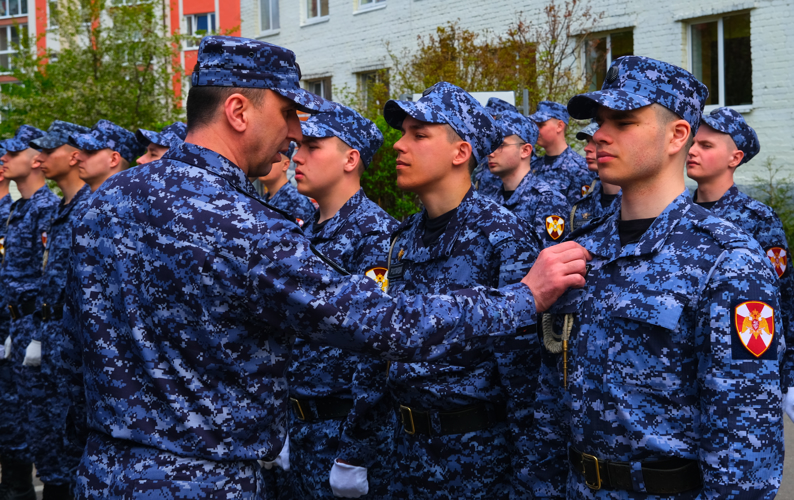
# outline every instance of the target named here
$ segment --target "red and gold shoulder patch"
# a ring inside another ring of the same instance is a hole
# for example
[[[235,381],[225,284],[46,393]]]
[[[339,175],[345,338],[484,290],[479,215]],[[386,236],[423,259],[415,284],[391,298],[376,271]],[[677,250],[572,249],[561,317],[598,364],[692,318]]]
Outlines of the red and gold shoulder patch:
[[[369,270],[365,273],[366,276],[372,279],[377,283],[378,283],[383,291],[387,291],[388,285],[388,276],[387,278],[388,270],[383,267],[376,267]]]
[[[734,326],[739,339],[749,353],[756,358],[760,358],[772,346],[775,335],[775,328],[774,309],[763,301],[746,301],[737,305],[734,309]]]
[[[771,247],[766,251],[767,256],[770,260],[779,278],[781,278],[785,273],[788,267],[788,255],[786,249],[779,247]]]
[[[551,215],[545,218],[546,226],[546,230],[549,235],[552,239],[556,241],[563,235],[565,226],[565,221],[563,217],[556,215]]]
[[[47,238],[48,240],[47,232],[45,231],[41,233],[41,239],[42,243],[45,248],[47,247]]]
[[[593,186],[589,185],[583,185],[581,189],[581,196],[583,197],[591,193],[592,191]]]
[[[304,223],[304,221],[302,219],[298,218],[296,218],[296,221],[299,226],[299,227],[303,227]]]

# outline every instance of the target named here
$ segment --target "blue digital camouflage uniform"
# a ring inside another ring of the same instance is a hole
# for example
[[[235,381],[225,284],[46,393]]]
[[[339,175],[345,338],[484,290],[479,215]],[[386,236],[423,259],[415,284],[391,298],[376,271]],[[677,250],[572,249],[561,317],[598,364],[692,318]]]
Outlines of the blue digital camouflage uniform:
[[[636,243],[621,244],[618,230],[619,212],[593,222],[570,236],[592,253],[584,289],[567,291],[551,308],[556,334],[566,335],[560,324],[564,315],[573,315],[567,355],[544,354],[535,417],[537,423],[533,453],[527,452],[524,470],[533,477],[536,496],[566,496],[570,498],[659,498],[651,494],[675,494],[675,498],[773,498],[780,484],[783,461],[783,433],[779,365],[784,347],[776,277],[758,244],[743,231],[694,204],[686,190],[659,215]],[[628,56],[617,59],[610,68],[602,91],[576,96],[568,104],[572,115],[580,119],[593,117],[598,105],[629,111],[657,102],[689,122],[695,134],[708,90],[689,73],[674,66],[644,57]],[[596,474],[598,470],[622,470],[621,474]],[[611,485],[596,491],[585,484],[596,486]]]
[[[276,193],[271,196],[266,192],[263,198],[268,204],[289,214],[296,218],[301,226],[314,217],[315,211],[314,206],[309,198],[299,193],[296,187],[287,181]]]
[[[496,199],[502,183],[501,179],[492,173],[488,167],[487,159],[480,163],[473,174],[472,180],[473,184],[480,194],[492,199]],[[496,114],[507,111],[521,115],[516,107],[501,99],[493,97],[488,100],[485,108],[493,114]],[[534,140],[532,144],[534,148]]]
[[[317,215],[303,228],[306,236],[322,254],[350,272],[366,275],[384,285],[390,234],[397,228],[397,222],[360,191],[345,203],[338,213],[324,224],[321,229],[317,227]],[[301,401],[303,406],[319,399],[330,397],[349,401],[352,407],[354,392],[359,405],[371,405],[381,394],[367,389],[373,378],[384,378],[386,371],[386,361],[374,357],[342,351],[338,348],[318,345],[299,338],[295,343],[288,376],[290,397]],[[343,418],[304,422],[299,419],[294,408],[290,415],[290,464],[295,490],[290,498],[334,498],[328,483],[328,474],[338,453],[341,428],[356,425],[353,414]],[[370,497],[377,498],[384,492],[383,472],[373,467],[368,470]],[[354,373],[363,383],[353,384]],[[379,451],[386,449],[383,443]]]
[[[176,122],[168,126],[158,133],[150,130],[140,129],[136,131],[135,135],[137,140],[143,147],[147,147],[150,143],[169,148],[184,142],[187,134],[187,125],[182,122]]]
[[[380,404],[389,405],[399,422],[400,405],[436,415],[440,412],[449,413],[480,405],[497,414],[506,407],[506,418],[495,417],[489,428],[470,432],[442,435],[408,435],[401,424],[395,434],[394,455],[388,460],[391,497],[396,498],[473,498],[488,494],[496,498],[521,497],[513,488],[511,460],[516,458],[512,442],[531,425],[531,410],[535,387],[534,381],[539,353],[536,336],[533,331],[498,344],[495,349],[484,349],[446,358],[443,362],[391,363],[388,373],[387,396]],[[388,278],[390,294],[403,293],[413,296],[449,293],[458,289],[480,285],[495,287],[517,282],[525,275],[539,250],[517,216],[471,190],[458,207],[457,212],[436,244],[428,248],[422,241],[426,212],[415,214],[401,224],[395,235]],[[369,414],[383,420],[380,410]]]
[[[340,433],[343,426],[355,426],[354,414],[338,410],[352,407],[355,387],[360,404],[371,404],[371,399],[381,394],[366,390],[366,385],[353,385],[353,378],[356,373],[367,378],[382,378],[386,369],[386,361],[374,357],[342,351],[338,348],[321,345],[299,338],[295,342],[288,378],[290,396],[293,407],[290,416],[290,474],[293,488],[286,497],[291,498],[334,498],[329,482],[329,472],[338,455]],[[322,254],[349,272],[366,275],[385,286],[386,261],[390,235],[397,225],[395,220],[359,190],[339,210],[334,216],[320,224],[318,211],[303,227],[305,235]],[[303,137],[319,138],[336,137],[360,152],[360,159],[366,169],[383,143],[383,135],[375,125],[350,108],[339,105],[333,111],[318,114],[301,123]],[[373,466],[368,472],[371,498],[379,498],[385,491],[382,471]],[[318,418],[311,410],[324,404],[335,410],[336,416]],[[379,451],[383,452],[387,441],[384,437]]]
[[[131,132],[108,120],[103,120],[98,121],[88,132],[76,132],[71,134],[68,139],[68,144],[76,148],[86,151],[98,151],[104,149],[110,149],[119,153],[120,156],[130,164],[133,164],[137,157],[141,156],[145,151],[145,147],[138,142],[135,135]]]
[[[786,237],[781,221],[771,208],[741,192],[734,184],[710,209],[714,214],[737,225],[755,238],[767,255],[774,267],[780,283],[782,317],[787,348],[781,368],[781,386],[784,393],[794,385],[794,327],[790,316],[794,313],[794,276],[790,270],[791,259]],[[717,108],[707,115],[703,115],[701,126],[706,125],[715,130],[729,135],[738,149],[745,153],[740,165],[745,164],[760,152],[760,143],[756,132],[747,124],[742,115],[730,108]]]

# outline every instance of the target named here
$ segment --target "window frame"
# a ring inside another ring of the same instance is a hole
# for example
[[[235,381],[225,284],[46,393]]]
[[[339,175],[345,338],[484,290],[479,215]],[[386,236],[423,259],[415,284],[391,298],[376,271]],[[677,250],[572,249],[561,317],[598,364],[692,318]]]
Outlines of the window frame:
[[[588,54],[588,42],[597,39],[606,38],[606,48],[607,46],[605,65],[605,73],[609,68],[613,62],[612,53],[612,35],[630,32],[632,33],[632,46],[635,26],[630,26],[624,28],[614,29],[607,32],[602,32],[590,33],[585,36],[581,48],[581,53],[580,57],[582,72],[586,79],[589,75],[589,70],[587,62]],[[634,47],[632,47],[632,52],[634,52]]]
[[[258,0],[259,15],[258,19],[260,36],[274,35],[280,32],[280,11],[279,0]],[[270,6],[270,20],[271,28],[267,29],[262,29],[262,6],[263,2],[269,2]],[[274,28],[272,27],[273,23],[273,5],[275,5],[278,12],[276,19],[276,23],[278,26]]]
[[[7,19],[25,16],[29,16],[30,6],[30,2],[35,2],[35,0],[18,0],[19,12],[15,14],[10,14],[0,15],[0,19]],[[0,0],[0,5],[4,3],[7,8],[6,10],[10,10],[10,0]],[[25,10],[24,13],[22,7],[24,1]]]
[[[381,9],[385,8],[388,4],[388,0],[371,0],[371,3],[367,4],[362,4],[363,0],[356,0],[355,4],[355,8],[354,15],[359,13],[363,13]]]
[[[8,39],[8,48],[5,50],[0,50],[0,56],[6,55],[9,56],[9,65],[10,63],[10,57],[18,52],[13,48],[11,32],[12,29],[17,29],[18,38],[22,36],[22,31],[27,28],[27,23],[25,24],[9,24],[4,26],[0,26],[0,29],[4,29],[7,30]],[[13,73],[13,67],[6,68],[0,67],[0,75],[9,75]]]
[[[693,61],[694,63],[692,29],[694,25],[717,22],[717,39],[718,81],[719,103],[715,104],[706,105],[703,110],[704,115],[712,111],[721,107],[728,107],[740,113],[746,113],[751,111],[754,107],[754,103],[741,105],[725,105],[726,92],[725,87],[725,64],[724,41],[724,29],[723,18],[732,16],[751,13],[748,11],[739,10],[701,18],[686,20],[687,49],[687,70],[694,75]],[[750,27],[752,38],[752,15]]]
[[[205,37],[216,33],[217,27],[217,16],[214,11],[200,14],[188,14],[183,16],[183,20],[185,29],[185,40],[184,49],[187,50],[197,49],[199,47],[201,40]],[[197,18],[202,16],[211,16],[211,22],[208,17],[208,28],[206,33],[199,37],[193,33],[188,33],[188,27],[191,27],[190,31],[196,32],[192,29],[196,22]]]
[[[310,9],[309,2],[318,2],[320,7],[322,0],[303,0],[302,2],[304,14],[303,18],[303,22],[302,26],[305,26],[317,24],[329,21],[330,19],[330,0],[328,0],[329,4],[328,9],[328,14],[324,16],[320,14],[320,15],[313,17],[309,17]]]
[[[332,76],[328,76],[308,79],[303,81],[303,88],[308,91],[320,96],[325,99],[330,100],[332,99]],[[322,85],[322,93],[318,94],[312,89],[307,87],[319,83]]]

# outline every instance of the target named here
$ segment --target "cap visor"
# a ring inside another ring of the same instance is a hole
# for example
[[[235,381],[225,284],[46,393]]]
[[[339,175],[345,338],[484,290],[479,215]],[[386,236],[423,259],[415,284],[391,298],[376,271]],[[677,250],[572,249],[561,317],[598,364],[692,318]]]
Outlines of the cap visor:
[[[67,143],[67,142],[57,137],[49,135],[45,135],[45,136],[35,139],[30,142],[31,146],[40,149],[45,149],[50,150],[55,149]]]
[[[628,111],[651,105],[653,101],[641,96],[618,89],[609,89],[576,95],[568,101],[568,110],[571,117],[581,120],[594,118],[599,105],[615,110],[624,111]]]
[[[322,138],[336,136],[336,133],[329,127],[324,124],[314,122],[311,120],[301,121],[301,129],[303,137]]]
[[[160,145],[164,145],[160,143],[159,134],[153,131],[142,129],[136,130],[136,138],[139,143],[145,147],[147,147],[150,143],[154,143]]]
[[[427,123],[448,123],[441,119],[439,113],[433,113],[426,103],[420,101],[416,102],[396,100],[389,100],[384,107],[384,119],[390,127],[400,130],[402,129],[403,122],[406,116],[410,116],[420,121]],[[423,109],[427,109],[426,113]]]
[[[102,143],[95,138],[94,138],[92,134],[77,134],[69,137],[69,144],[79,149],[87,151],[96,151],[107,148],[108,146]]]
[[[273,88],[272,90],[289,99],[295,103],[300,111],[312,114],[331,111],[335,107],[332,101],[329,101],[318,96],[303,89],[285,89]]]

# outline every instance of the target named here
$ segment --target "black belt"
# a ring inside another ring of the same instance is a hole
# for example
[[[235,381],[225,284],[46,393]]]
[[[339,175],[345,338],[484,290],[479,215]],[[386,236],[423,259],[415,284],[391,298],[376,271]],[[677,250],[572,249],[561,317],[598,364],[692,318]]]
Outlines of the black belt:
[[[30,300],[32,301],[27,301],[16,304],[9,304],[8,306],[12,319],[16,320],[20,319],[25,316],[36,313],[36,304],[34,300]]]
[[[479,404],[466,407],[458,411],[452,412],[432,412],[400,405],[399,410],[401,416],[403,428],[407,434],[443,435],[460,434],[482,430],[489,428],[495,424],[506,420],[506,409],[504,405]],[[440,432],[434,429],[431,422],[431,418],[437,418]]]
[[[298,399],[290,397],[291,406],[296,417],[302,421],[318,421],[345,418],[353,408],[353,400],[330,397],[307,399]]]
[[[44,321],[50,321],[61,320],[63,317],[63,303],[50,305],[48,304],[42,304],[41,315],[41,319]]]
[[[646,493],[658,495],[668,495],[681,493],[702,487],[702,476],[697,461],[689,459],[677,458],[671,458],[658,461],[641,462],[642,477]],[[613,489],[629,491],[634,491],[632,476],[632,466],[627,462],[617,462],[601,460],[592,455],[580,452],[573,447],[569,447],[569,460],[572,468],[584,476],[586,485],[593,490],[606,489]]]

